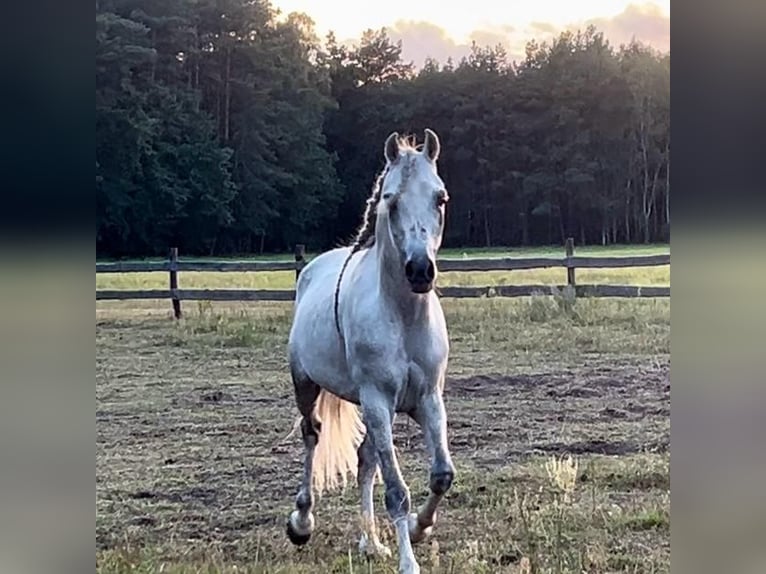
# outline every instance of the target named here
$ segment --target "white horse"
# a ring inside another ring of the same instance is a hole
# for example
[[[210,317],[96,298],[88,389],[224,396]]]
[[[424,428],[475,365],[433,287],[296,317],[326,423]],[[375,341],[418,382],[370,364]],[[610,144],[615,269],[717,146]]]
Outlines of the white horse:
[[[362,534],[358,549],[368,556],[391,555],[376,534],[373,504],[373,485],[379,466],[385,486],[385,506],[397,532],[400,574],[416,574],[420,571],[411,546],[431,533],[438,504],[452,484],[455,471],[448,448],[446,414],[442,397],[449,350],[448,335],[441,304],[433,289],[437,273],[436,256],[441,244],[448,194],[435,166],[441,148],[437,134],[426,128],[422,150],[392,132],[383,145],[386,164],[368,200],[364,223],[352,246],[330,250],[315,258],[303,269],[298,279],[293,322],[289,338],[289,360],[305,451],[304,469],[295,509],[288,519],[287,534],[296,546],[307,543],[314,527],[312,490],[319,493],[346,483],[347,474],[356,475],[361,495]],[[410,513],[410,495],[395,456],[392,425],[396,413],[407,413],[421,426],[431,456],[430,495],[418,514]]]

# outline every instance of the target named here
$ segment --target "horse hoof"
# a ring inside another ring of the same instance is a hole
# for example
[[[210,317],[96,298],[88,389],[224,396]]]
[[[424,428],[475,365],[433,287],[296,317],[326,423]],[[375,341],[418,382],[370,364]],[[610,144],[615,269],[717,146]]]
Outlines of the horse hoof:
[[[286,530],[287,535],[292,544],[299,546],[305,545],[309,541],[311,537],[311,533],[304,534],[300,534],[295,531],[292,524],[290,520],[288,520]]]
[[[385,558],[390,558],[392,555],[391,550],[380,542],[377,537],[370,539],[363,533],[359,543],[359,552],[368,559]]]
[[[287,535],[292,544],[299,546],[305,545],[310,540],[313,527],[313,517],[311,517],[310,526],[305,533],[299,532],[294,525],[294,519],[295,511],[287,521],[286,530]]]

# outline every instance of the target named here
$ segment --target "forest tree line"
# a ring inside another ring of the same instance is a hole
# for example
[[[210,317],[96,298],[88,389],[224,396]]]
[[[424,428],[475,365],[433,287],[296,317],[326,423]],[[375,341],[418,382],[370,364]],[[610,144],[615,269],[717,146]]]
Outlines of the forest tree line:
[[[401,58],[401,47],[382,30],[367,30],[357,47],[340,45],[332,35],[319,39],[308,16],[299,13],[283,17],[266,0],[96,0],[96,137],[97,255],[102,256],[137,256],[166,254],[168,246],[178,246],[183,254],[218,255],[282,251],[302,242],[313,252],[347,242],[360,222],[364,203],[383,164],[382,141],[394,130],[422,138],[425,126],[434,129],[442,140],[439,170],[451,194],[444,246],[499,246],[557,244],[571,235],[579,245],[665,241],[669,238],[670,210],[669,57],[637,42],[615,48],[595,29],[560,34],[554,41],[528,43],[524,60],[512,64],[502,46],[474,46],[470,55],[457,62],[427,61],[420,71]]]

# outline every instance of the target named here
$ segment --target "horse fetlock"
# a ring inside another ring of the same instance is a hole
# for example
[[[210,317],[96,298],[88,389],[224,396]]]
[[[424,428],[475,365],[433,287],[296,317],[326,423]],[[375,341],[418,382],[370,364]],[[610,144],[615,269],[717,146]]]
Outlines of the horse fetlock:
[[[296,501],[296,507],[301,513],[306,514],[312,508],[313,504],[313,499],[312,494],[304,491],[297,496]]]
[[[291,513],[287,523],[286,532],[290,541],[295,545],[300,546],[305,544],[309,541],[315,525],[315,521],[312,513],[303,513],[298,510],[296,510]]]
[[[430,477],[429,487],[432,492],[437,495],[443,495],[448,491],[451,486],[455,476],[454,470],[445,470],[447,471],[433,472]]]
[[[392,556],[391,550],[380,542],[376,534],[369,536],[365,533],[362,533],[359,543],[359,552],[368,558],[388,558]]]
[[[408,518],[408,526],[410,541],[414,544],[420,543],[427,538],[430,537],[433,531],[434,516],[430,516],[430,520],[425,520],[414,513],[411,513]]]

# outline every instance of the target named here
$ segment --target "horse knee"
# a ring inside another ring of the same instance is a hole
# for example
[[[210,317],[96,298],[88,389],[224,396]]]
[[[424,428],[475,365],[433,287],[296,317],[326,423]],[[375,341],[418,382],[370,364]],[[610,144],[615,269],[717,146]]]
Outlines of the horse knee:
[[[402,516],[408,516],[411,506],[410,497],[410,493],[405,485],[397,484],[386,488],[385,495],[385,503],[386,509],[392,521]]]
[[[435,494],[440,496],[445,494],[451,486],[455,476],[455,472],[454,469],[432,472],[430,478],[429,486],[431,491]]]
[[[358,470],[358,479],[361,482],[367,473],[374,470],[377,465],[377,454],[368,436],[366,436],[357,450]]]

